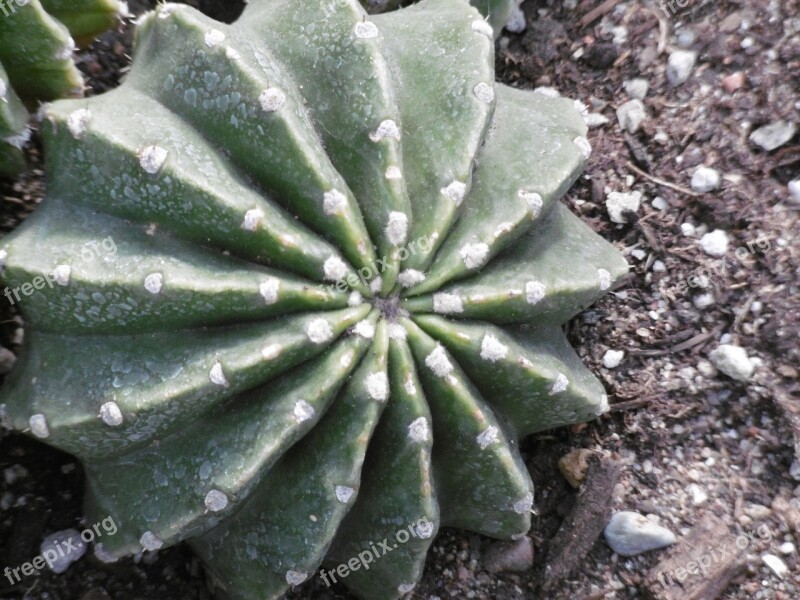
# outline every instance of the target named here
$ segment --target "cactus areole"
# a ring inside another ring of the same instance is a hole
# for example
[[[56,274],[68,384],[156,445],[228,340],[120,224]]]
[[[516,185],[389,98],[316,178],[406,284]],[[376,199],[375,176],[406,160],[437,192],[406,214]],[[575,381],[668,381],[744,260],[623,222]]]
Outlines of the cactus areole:
[[[121,88],[87,100],[63,100],[49,106],[42,122],[48,163],[48,193],[41,208],[0,245],[6,285],[18,298],[28,326],[22,354],[0,397],[8,423],[80,458],[87,474],[87,521],[113,516],[120,529],[94,550],[105,561],[186,541],[205,562],[223,598],[264,600],[348,562],[387,539],[399,541],[365,567],[330,576],[364,599],[397,598],[413,589],[439,526],[459,527],[504,540],[525,536],[530,527],[533,486],[517,445],[521,435],[591,419],[608,409],[604,390],[568,345],[560,325],[608,291],[628,270],[622,256],[557,201],[581,171],[589,154],[585,125],[573,102],[494,83],[492,30],[476,9],[463,0],[427,0],[398,11],[368,17],[357,0],[251,0],[239,22],[225,26],[185,6],[165,5],[141,18],[133,67]]]

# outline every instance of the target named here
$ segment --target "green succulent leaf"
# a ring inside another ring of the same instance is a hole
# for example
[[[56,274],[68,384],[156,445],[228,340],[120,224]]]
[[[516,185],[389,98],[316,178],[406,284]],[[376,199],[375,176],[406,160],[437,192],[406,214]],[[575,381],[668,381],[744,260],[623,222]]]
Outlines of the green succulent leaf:
[[[0,397],[10,425],[79,457],[87,468],[87,519],[114,518],[120,530],[95,549],[104,561],[187,541],[207,565],[222,597],[240,600],[274,598],[315,576],[342,583],[361,599],[394,599],[410,592],[420,578],[429,546],[441,526],[460,527],[502,539],[518,539],[530,530],[534,489],[517,444],[523,435],[594,418],[608,408],[603,387],[583,366],[560,329],[563,323],[612,288],[628,270],[619,253],[558,202],[584,166],[589,151],[585,127],[573,103],[494,83],[492,33],[480,13],[463,0],[426,0],[400,10],[370,17],[356,0],[324,1],[252,0],[237,24],[220,24],[185,6],[166,4],[141,19],[133,68],[120,89],[86,100],[56,101],[44,113],[49,192],[40,210],[0,245],[8,299],[19,304],[29,326],[23,352]]]

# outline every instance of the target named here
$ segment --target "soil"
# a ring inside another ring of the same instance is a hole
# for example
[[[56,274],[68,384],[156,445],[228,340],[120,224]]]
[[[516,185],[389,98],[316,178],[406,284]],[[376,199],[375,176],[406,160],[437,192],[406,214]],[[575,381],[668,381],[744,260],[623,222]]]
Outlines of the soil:
[[[462,531],[442,530],[430,553],[423,579],[409,598],[430,600],[456,598],[508,600],[526,598],[629,599],[666,596],[646,579],[664,554],[656,550],[628,559],[613,553],[600,536],[583,559],[563,582],[542,593],[550,543],[581,496],[558,471],[558,459],[576,447],[599,451],[622,468],[621,479],[611,492],[611,508],[640,511],[685,539],[704,518],[712,516],[736,535],[752,533],[742,554],[746,565],[723,591],[702,598],[786,600],[800,598],[800,555],[778,550],[786,541],[800,546],[800,477],[790,416],[800,413],[800,323],[798,205],[790,203],[787,182],[800,176],[800,135],[768,153],[748,141],[751,130],[777,120],[800,122],[800,4],[795,0],[683,0],[659,5],[643,0],[593,2],[525,0],[526,30],[518,34],[506,32],[497,44],[497,79],[521,88],[553,87],[609,120],[589,131],[594,150],[585,174],[564,199],[571,208],[625,254],[633,268],[627,283],[568,324],[569,336],[588,366],[602,379],[612,404],[610,413],[593,422],[529,437],[521,446],[537,489],[533,529],[534,566],[517,573],[489,574],[481,561],[494,541]],[[40,542],[48,533],[80,526],[83,474],[75,460],[34,441],[0,429],[0,566],[15,566],[37,555]],[[87,555],[61,576],[45,571],[12,587],[0,577],[0,600],[138,600],[158,598],[211,599],[202,567],[184,546],[106,565]],[[129,62],[132,26],[125,23],[80,54],[80,66],[89,79],[89,95],[115,87]],[[9,232],[37,207],[44,192],[41,152],[35,145],[29,152],[33,169],[16,181],[1,182],[0,231]],[[751,380],[742,383],[716,371],[707,355],[725,341],[742,346],[759,364]],[[646,118],[636,133],[622,132],[614,111],[629,99],[622,82],[636,78],[647,79]],[[686,83],[672,87],[664,76],[668,54],[679,47],[697,51],[698,61]],[[643,193],[642,207],[622,225],[611,222],[604,203],[610,191]],[[2,298],[0,325],[0,345],[17,352],[23,336],[22,321]],[[708,194],[691,191],[691,174],[702,164],[723,173],[721,188]],[[287,598],[350,598],[342,587],[327,588],[318,578],[290,593]],[[709,257],[697,243],[704,232],[723,229],[731,240],[726,256]],[[202,0],[191,3],[215,18],[234,21],[243,5],[225,0]],[[761,559],[767,553],[779,555],[790,571],[782,580]],[[601,360],[608,349],[626,351],[620,366],[609,370]],[[679,285],[691,276],[705,273],[709,287]],[[155,4],[135,1],[130,6],[135,15]]]

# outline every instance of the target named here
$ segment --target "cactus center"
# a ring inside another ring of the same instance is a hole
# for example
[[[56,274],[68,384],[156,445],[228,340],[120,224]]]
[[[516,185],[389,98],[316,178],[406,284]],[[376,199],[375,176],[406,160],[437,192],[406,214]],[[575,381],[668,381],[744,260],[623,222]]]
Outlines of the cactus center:
[[[399,304],[400,302],[399,296],[395,295],[387,298],[377,297],[372,302],[373,306],[379,310],[384,318],[386,318],[390,323],[396,321],[398,317],[407,315],[407,311],[401,309]]]

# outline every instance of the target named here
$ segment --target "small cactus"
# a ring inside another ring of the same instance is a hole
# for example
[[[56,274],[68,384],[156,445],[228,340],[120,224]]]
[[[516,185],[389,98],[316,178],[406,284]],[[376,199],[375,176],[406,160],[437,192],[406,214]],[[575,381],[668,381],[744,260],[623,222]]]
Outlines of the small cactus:
[[[188,541],[218,582],[223,598],[277,598],[288,588],[348,561],[413,523],[415,536],[341,581],[362,599],[397,598],[414,587],[439,526],[460,527],[505,540],[529,532],[534,488],[518,448],[518,439],[533,432],[591,419],[608,409],[604,390],[569,346],[560,325],[607,292],[628,270],[621,255],[558,202],[582,169],[590,151],[582,118],[571,101],[495,84],[492,27],[464,0],[425,0],[402,10],[369,17],[357,0],[251,0],[239,22],[225,26],[185,6],[167,4],[141,18],[133,67],[122,87],[85,101],[57,101],[47,109],[43,130],[48,159],[48,195],[41,208],[0,245],[8,296],[19,300],[28,325],[23,352],[0,397],[10,424],[80,458],[87,472],[86,519],[114,517],[120,531],[95,550],[103,561]]]
[[[127,11],[124,4],[114,0],[30,0],[23,4],[17,1],[3,2],[0,6],[0,175],[11,176],[24,169],[22,149],[30,137],[27,114],[23,105],[34,106],[36,102],[83,94],[83,80],[72,58],[76,43],[86,44],[98,33],[110,27],[119,16]]]
[[[496,38],[508,20],[512,10],[521,3],[521,0],[469,0],[471,4],[477,8],[493,28],[494,28]],[[368,12],[375,14],[397,9],[398,7],[411,4],[415,0],[360,0]]]

